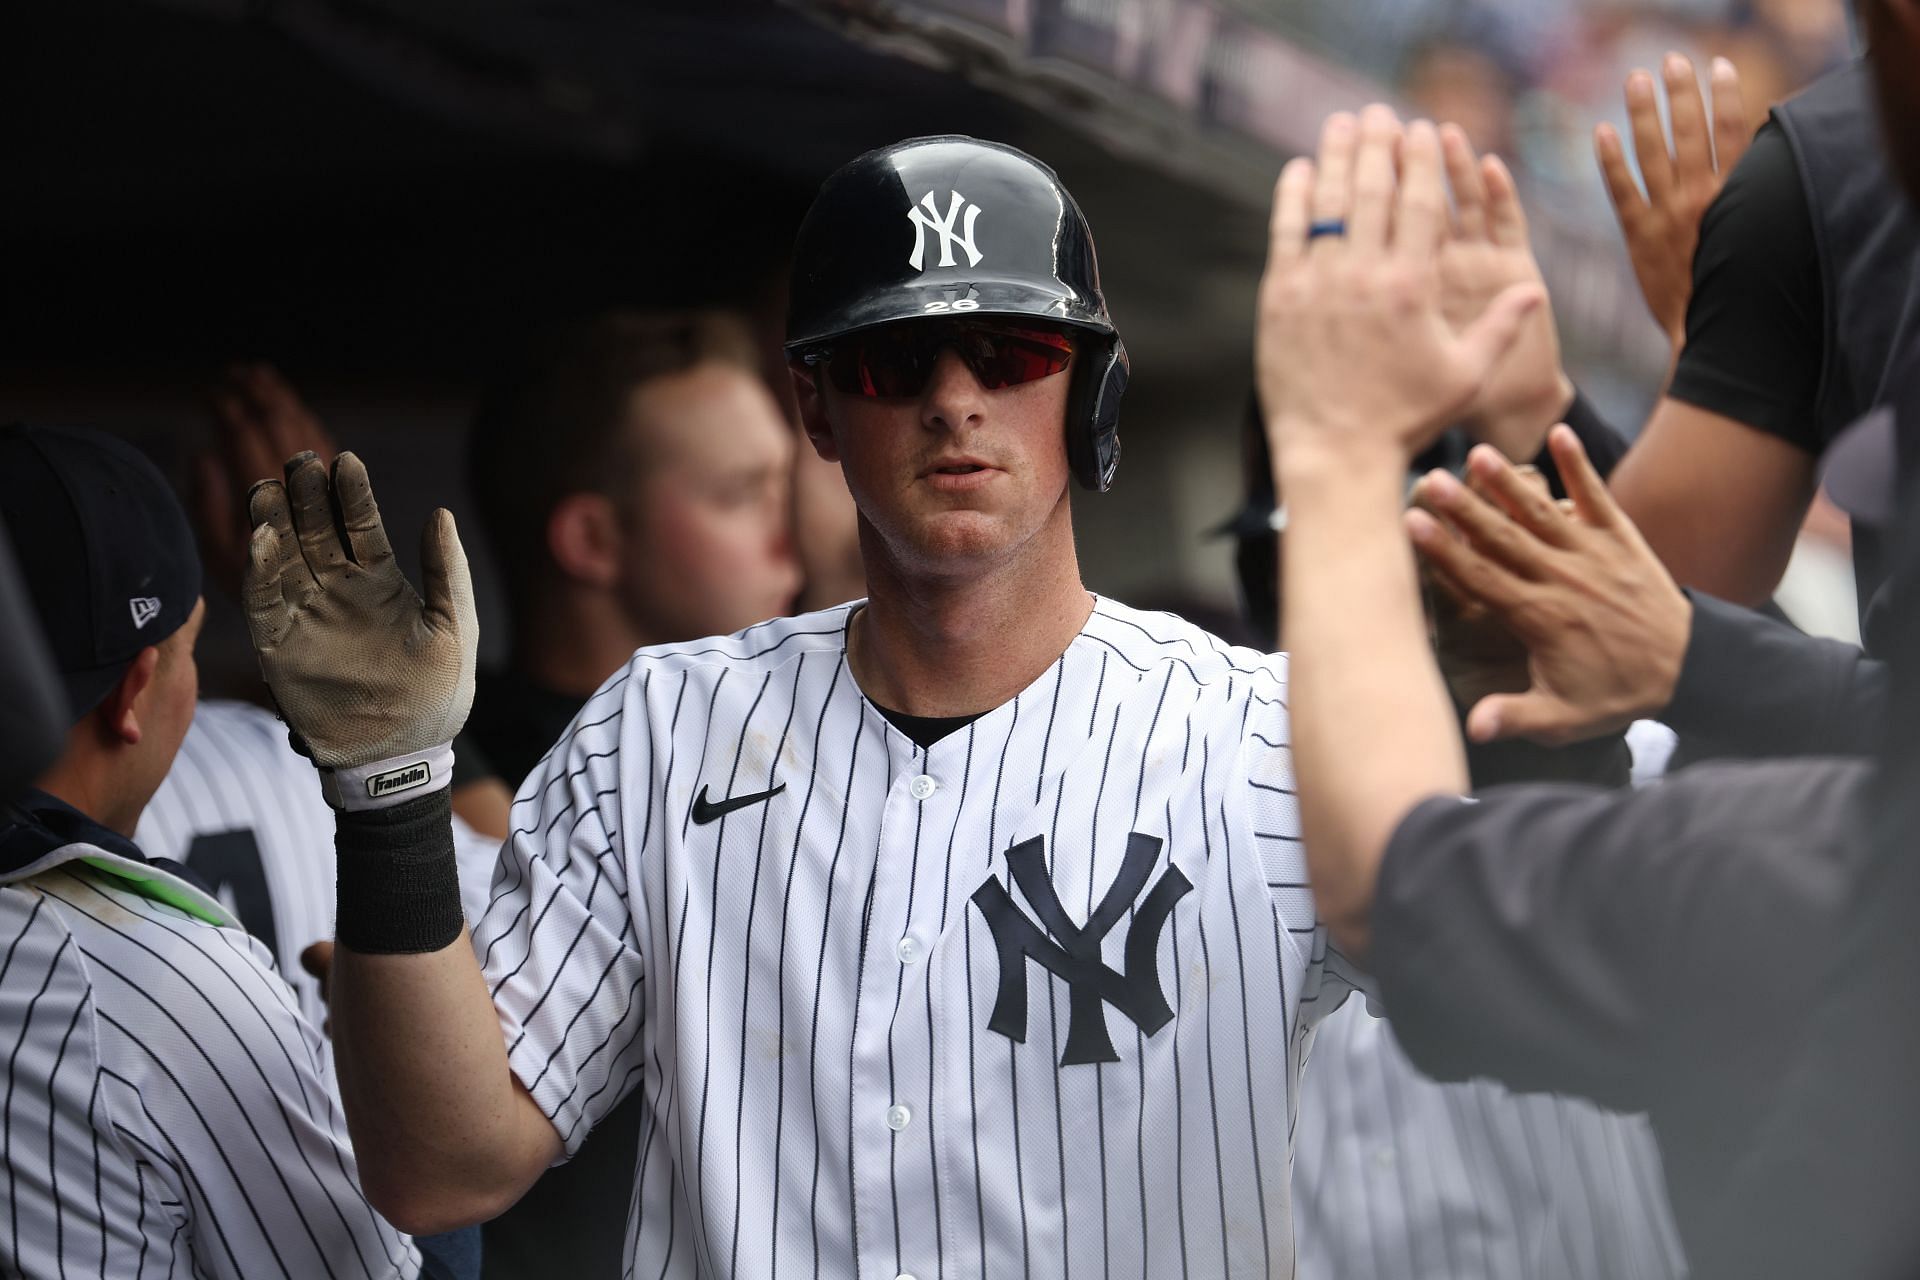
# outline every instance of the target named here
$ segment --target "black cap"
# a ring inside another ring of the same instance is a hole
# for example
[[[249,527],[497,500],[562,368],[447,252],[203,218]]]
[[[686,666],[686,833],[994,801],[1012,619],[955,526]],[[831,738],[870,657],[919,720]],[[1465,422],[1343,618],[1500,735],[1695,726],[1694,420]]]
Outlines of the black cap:
[[[16,555],[62,679],[75,723],[97,705],[143,648],[160,643],[188,620],[201,593],[201,565],[187,517],[162,473],[143,453],[117,438],[90,429],[0,425],[0,512],[13,536]]]

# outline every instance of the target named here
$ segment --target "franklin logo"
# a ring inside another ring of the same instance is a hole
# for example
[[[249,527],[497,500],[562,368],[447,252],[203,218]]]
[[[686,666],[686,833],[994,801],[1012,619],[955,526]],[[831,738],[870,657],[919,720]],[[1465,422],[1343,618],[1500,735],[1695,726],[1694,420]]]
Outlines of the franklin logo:
[[[956,245],[966,252],[969,267],[978,266],[982,258],[974,243],[974,228],[981,208],[968,202],[956,191],[950,192],[951,201],[944,216],[940,214],[933,191],[928,191],[921,201],[925,211],[918,207],[911,207],[908,214],[915,228],[915,243],[908,262],[915,270],[923,270],[926,233],[930,230],[940,236],[940,267],[955,266],[954,250]],[[954,229],[955,222],[960,219],[964,209],[963,230],[957,233]]]
[[[431,780],[431,772],[428,761],[423,760],[394,770],[372,776],[367,779],[367,791],[370,798],[376,798],[420,787]]]
[[[1101,1004],[1111,1004],[1151,1037],[1174,1016],[1161,990],[1157,972],[1158,941],[1174,906],[1193,886],[1183,873],[1171,864],[1137,907],[1126,934],[1124,974],[1110,969],[1101,960],[1101,942],[1134,903],[1160,853],[1160,839],[1131,832],[1122,868],[1083,928],[1071,923],[1046,872],[1043,840],[1037,836],[1009,849],[1007,860],[1012,877],[1045,927],[1044,932],[1019,910],[1004,884],[991,877],[971,896],[990,926],[999,959],[998,989],[988,1028],[1024,1044],[1027,1021],[1026,960],[1031,959],[1070,985],[1070,1020],[1061,1066],[1117,1061]]]
[[[141,629],[155,618],[161,610],[162,604],[158,598],[146,597],[138,597],[129,599],[131,616],[136,629]]]

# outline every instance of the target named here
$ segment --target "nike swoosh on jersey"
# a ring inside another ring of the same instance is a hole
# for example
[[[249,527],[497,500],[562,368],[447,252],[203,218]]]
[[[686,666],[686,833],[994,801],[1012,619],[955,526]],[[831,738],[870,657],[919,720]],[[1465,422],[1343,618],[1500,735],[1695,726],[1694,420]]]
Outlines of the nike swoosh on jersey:
[[[729,797],[717,802],[709,802],[708,789],[704,784],[693,804],[691,814],[694,824],[708,824],[729,813],[767,800],[785,790],[787,784],[781,784],[769,790]]]

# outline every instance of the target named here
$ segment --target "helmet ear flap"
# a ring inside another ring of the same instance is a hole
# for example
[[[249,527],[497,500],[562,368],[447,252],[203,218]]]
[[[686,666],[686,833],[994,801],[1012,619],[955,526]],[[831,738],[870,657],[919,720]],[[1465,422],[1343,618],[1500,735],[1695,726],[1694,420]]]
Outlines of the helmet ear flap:
[[[1074,477],[1085,488],[1096,493],[1107,492],[1113,481],[1120,455],[1118,432],[1119,407],[1129,379],[1130,365],[1124,345],[1116,335],[1103,344],[1094,345],[1084,351],[1084,361],[1076,371],[1076,383],[1068,408],[1068,461]]]

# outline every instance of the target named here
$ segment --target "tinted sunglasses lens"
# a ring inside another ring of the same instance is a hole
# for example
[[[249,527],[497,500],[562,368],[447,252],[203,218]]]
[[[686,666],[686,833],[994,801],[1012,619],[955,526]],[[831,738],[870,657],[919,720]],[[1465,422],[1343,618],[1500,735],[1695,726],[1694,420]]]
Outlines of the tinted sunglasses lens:
[[[994,390],[1038,380],[1066,369],[1072,355],[1072,342],[1064,333],[1024,326],[904,324],[855,336],[836,349],[825,366],[830,383],[844,394],[883,398],[909,398],[922,394],[943,349],[954,348],[984,388]]]
[[[1050,331],[1021,328],[1007,328],[979,332],[979,344],[961,344],[970,367],[983,386],[991,390],[1032,382],[1060,372],[1066,368],[1072,355],[1072,342],[1066,335]]]
[[[866,397],[900,398],[920,395],[939,356],[939,335],[912,332],[903,327],[855,336],[834,351],[826,366],[830,382],[841,393]]]

